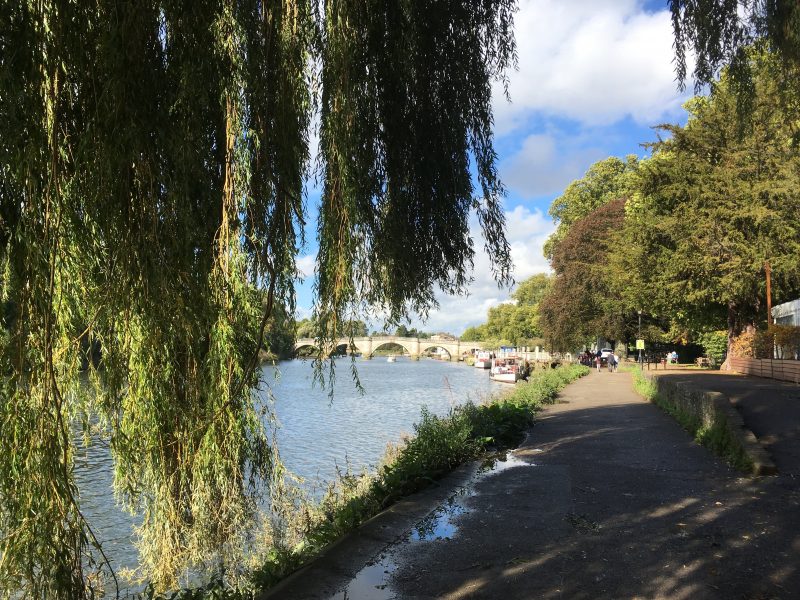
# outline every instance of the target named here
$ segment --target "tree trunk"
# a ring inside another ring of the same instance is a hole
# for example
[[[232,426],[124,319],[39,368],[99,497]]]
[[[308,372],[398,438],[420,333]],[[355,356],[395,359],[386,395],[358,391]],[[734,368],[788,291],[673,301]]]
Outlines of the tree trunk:
[[[727,355],[725,360],[721,366],[721,370],[730,370],[730,366],[729,361],[731,356],[731,352],[734,339],[739,335],[741,329],[736,304],[733,302],[729,302],[727,309],[727,323],[728,327],[727,336]]]

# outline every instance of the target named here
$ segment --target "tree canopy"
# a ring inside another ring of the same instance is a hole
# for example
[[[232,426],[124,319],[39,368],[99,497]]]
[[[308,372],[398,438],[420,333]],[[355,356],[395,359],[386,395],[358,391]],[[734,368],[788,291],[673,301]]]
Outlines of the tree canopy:
[[[550,283],[550,277],[545,274],[537,274],[521,282],[511,294],[512,302],[500,304],[489,309],[487,315],[487,322],[477,326],[467,328],[460,338],[465,341],[485,341],[499,345],[510,344],[515,346],[536,345],[540,343],[541,333],[539,322],[539,303],[545,295]]]
[[[514,62],[513,0],[445,1],[425,5],[357,0],[261,2],[255,0],[139,2],[47,0],[3,3],[0,12],[0,293],[5,306],[0,351],[0,424],[0,588],[38,597],[80,598],[91,593],[86,568],[104,561],[83,515],[74,481],[75,426],[108,446],[113,456],[117,498],[144,518],[138,530],[142,574],[165,588],[189,565],[212,564],[231,556],[251,526],[258,501],[279,470],[250,388],[259,382],[254,369],[270,317],[278,304],[293,314],[295,261],[306,217],[302,184],[310,174],[308,136],[315,109],[321,118],[318,176],[324,187],[320,210],[316,315],[323,337],[335,339],[359,312],[372,307],[395,320],[410,310],[426,313],[435,304],[434,289],[464,292],[474,252],[467,219],[476,212],[501,282],[508,280],[510,267],[492,139],[491,85]],[[100,364],[86,359],[87,348],[100,348]]]
[[[750,61],[755,83],[755,95],[745,131],[737,120],[737,101],[730,76],[726,71],[709,96],[695,98],[685,105],[690,117],[686,126],[664,126],[670,137],[653,145],[653,159],[641,164],[639,201],[629,207],[627,230],[628,251],[622,257],[622,270],[632,276],[628,290],[639,295],[634,302],[655,312],[666,313],[689,328],[722,328],[726,318],[730,336],[738,334],[745,325],[765,320],[765,263],[769,262],[774,273],[773,294],[776,299],[790,300],[800,289],[800,232],[797,217],[800,212],[800,152],[793,141],[800,114],[796,104],[793,111],[777,101],[774,56],[754,53]]]
[[[634,155],[628,155],[624,161],[616,157],[610,157],[592,164],[583,177],[570,183],[562,194],[552,202],[548,212],[557,224],[557,229],[545,243],[544,252],[546,257],[551,258],[558,242],[566,237],[570,228],[576,221],[585,217],[597,208],[611,201],[630,196],[635,184],[635,176],[638,165],[638,158]]]
[[[753,80],[752,66],[747,54],[751,46],[760,45],[763,49],[772,53],[783,63],[782,78],[790,79],[800,64],[800,4],[793,0],[669,0],[675,40],[677,76],[681,86],[685,83],[687,76],[687,51],[694,54],[695,62],[693,74],[697,91],[704,85],[713,83],[719,71],[724,67],[728,67],[737,93],[750,91]]]
[[[616,251],[618,235],[624,222],[625,198],[620,198],[601,205],[584,217],[576,221],[563,239],[555,245],[551,262],[555,273],[552,285],[539,307],[543,331],[546,339],[550,341],[554,350],[564,351],[575,350],[593,342],[600,336],[614,340],[624,338],[624,308],[612,285],[612,278],[609,272],[611,254]]]
[[[800,294],[800,234],[797,217],[800,212],[800,151],[796,140],[800,111],[799,94],[790,103],[781,94],[780,57],[753,47],[748,52],[748,68],[753,78],[753,95],[748,113],[742,116],[738,88],[731,70],[725,69],[708,94],[691,99],[685,106],[689,117],[686,126],[663,125],[658,128],[662,139],[650,146],[652,156],[635,164],[637,168],[625,173],[612,170],[609,180],[624,177],[624,186],[606,186],[616,191],[625,190],[625,199],[603,204],[602,194],[588,195],[589,201],[581,202],[582,196],[565,194],[554,201],[553,213],[564,210],[566,196],[578,206],[600,205],[571,224],[562,238],[551,237],[551,262],[556,274],[551,290],[540,305],[541,321],[546,337],[558,340],[564,349],[574,349],[600,336],[614,340],[630,340],[637,326],[636,311],[643,310],[645,337],[652,341],[697,341],[718,353],[718,331],[727,329],[729,341],[746,326],[766,321],[765,265],[769,263],[772,274],[772,296],[775,301],[788,300]],[[583,178],[567,187],[572,191],[597,179],[595,164]],[[621,164],[610,160],[598,164]]]

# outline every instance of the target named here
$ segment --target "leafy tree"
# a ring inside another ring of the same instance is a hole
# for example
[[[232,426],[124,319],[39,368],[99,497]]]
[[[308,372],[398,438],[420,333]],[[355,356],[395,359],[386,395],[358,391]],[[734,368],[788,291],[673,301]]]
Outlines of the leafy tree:
[[[487,322],[485,328],[486,339],[498,339],[503,340],[512,345],[526,345],[529,340],[539,336],[537,306],[523,305],[505,303],[489,309]]]
[[[724,359],[727,352],[728,344],[728,336],[727,331],[722,330],[703,332],[697,336],[698,342],[703,349],[706,356],[713,359],[716,364],[721,364]]]
[[[422,331],[420,331],[415,328],[409,328],[401,324],[395,330],[394,335],[401,337],[417,337],[421,339],[428,339],[430,336],[430,334]]]
[[[295,330],[295,323],[282,306],[276,306],[264,332],[264,340],[263,347],[269,354],[282,359],[290,358],[294,352]]]
[[[511,295],[512,302],[502,304],[490,308],[487,315],[487,322],[479,326],[466,328],[460,339],[466,341],[493,341],[507,345],[523,346],[540,344],[541,331],[539,327],[538,306],[550,283],[550,277],[545,274],[537,274],[520,283]]]
[[[751,68],[756,77],[753,107],[744,131],[737,119],[737,100],[729,74],[725,72],[709,97],[697,97],[685,105],[691,116],[685,127],[663,126],[671,137],[654,145],[654,158],[641,167],[641,192],[630,204],[626,228],[627,250],[622,256],[622,270],[632,277],[628,289],[636,296],[632,301],[653,312],[667,315],[695,330],[721,329],[726,323],[730,341],[746,326],[763,318],[765,290],[764,264],[769,261],[773,271],[773,293],[776,299],[795,297],[800,287],[800,232],[797,227],[797,216],[800,212],[800,156],[792,140],[800,109],[789,111],[777,101],[774,56],[753,54]]]
[[[486,333],[485,324],[477,326],[471,326],[466,329],[460,337],[461,340],[466,341],[480,341],[488,338],[488,335]]]
[[[545,257],[552,258],[555,245],[566,236],[570,228],[576,221],[585,217],[598,207],[611,201],[629,197],[633,191],[636,181],[635,176],[638,166],[638,158],[634,155],[628,155],[624,161],[616,157],[611,157],[595,163],[589,168],[583,177],[570,183],[561,196],[553,201],[548,212],[557,224],[557,229],[544,244]]]
[[[80,598],[92,594],[84,568],[95,546],[75,489],[73,424],[95,422],[112,454],[118,499],[144,517],[138,530],[143,573],[164,589],[190,566],[235,559],[235,545],[254,525],[253,515],[277,464],[250,388],[257,383],[256,360],[276,305],[293,313],[295,260],[304,222],[303,181],[308,172],[308,133],[315,100],[320,112],[320,176],[324,189],[320,210],[316,315],[322,336],[332,340],[347,332],[347,321],[369,305],[386,311],[394,322],[411,309],[425,313],[435,305],[434,289],[463,292],[474,253],[468,222],[475,209],[501,282],[507,281],[510,267],[492,139],[491,85],[514,60],[513,0],[428,3],[365,3],[360,0],[257,2],[247,0],[108,3],[85,0],[35,2],[4,2],[0,8],[0,286],[3,301],[16,308],[0,337],[0,423],[0,588],[27,596]],[[86,347],[102,347],[101,365],[90,368],[91,393],[82,386],[80,372]]]
[[[317,334],[315,322],[312,318],[304,318],[296,323],[296,327],[295,334],[297,338],[315,338]]]
[[[544,336],[554,350],[573,350],[596,340],[599,335],[612,340],[628,338],[631,316],[613,290],[614,277],[609,259],[618,245],[616,235],[622,229],[625,213],[625,199],[618,199],[599,206],[588,215],[576,221],[563,238],[554,247],[551,263],[556,273],[551,286],[539,305],[540,321]]]
[[[519,306],[537,306],[546,293],[551,283],[551,276],[547,274],[536,274],[519,283],[516,288],[511,294],[512,299],[516,301]]]

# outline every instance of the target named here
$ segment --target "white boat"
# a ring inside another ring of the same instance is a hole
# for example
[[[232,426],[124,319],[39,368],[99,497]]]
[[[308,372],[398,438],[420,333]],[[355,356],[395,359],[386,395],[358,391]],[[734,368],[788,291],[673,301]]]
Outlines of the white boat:
[[[475,355],[475,360],[474,367],[482,369],[486,369],[491,368],[491,352],[485,351],[478,351]]]
[[[394,363],[392,362],[396,362],[396,357],[394,356],[391,356],[387,357],[387,362]]]
[[[520,367],[520,359],[514,355],[495,358],[492,362],[490,377],[493,380],[505,383],[515,383],[521,378]]]

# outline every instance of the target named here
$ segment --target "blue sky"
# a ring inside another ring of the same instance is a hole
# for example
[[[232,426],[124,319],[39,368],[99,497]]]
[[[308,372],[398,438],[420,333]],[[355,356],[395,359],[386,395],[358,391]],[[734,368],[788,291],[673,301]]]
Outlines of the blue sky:
[[[685,122],[681,105],[689,95],[677,91],[674,73],[671,24],[666,0],[646,2],[639,0],[520,0],[520,10],[515,21],[520,68],[510,74],[510,104],[496,86],[494,103],[496,146],[501,177],[509,192],[505,202],[507,236],[511,244],[517,282],[550,268],[542,255],[542,245],[555,226],[546,212],[553,199],[573,180],[580,177],[592,163],[612,155],[646,154],[640,144],[656,138],[651,126],[665,122]],[[489,260],[481,251],[482,240],[476,227],[474,236],[478,252],[469,298],[454,298],[438,293],[440,308],[424,323],[412,316],[411,324],[432,331],[447,331],[459,335],[467,326],[485,322],[487,308],[508,300],[510,290],[498,288],[492,279]],[[309,276],[298,286],[298,316],[307,316],[313,304],[312,283],[315,246],[313,225],[307,233],[308,245],[299,256],[298,267]],[[319,200],[319,190],[308,189],[309,224],[314,224]]]

